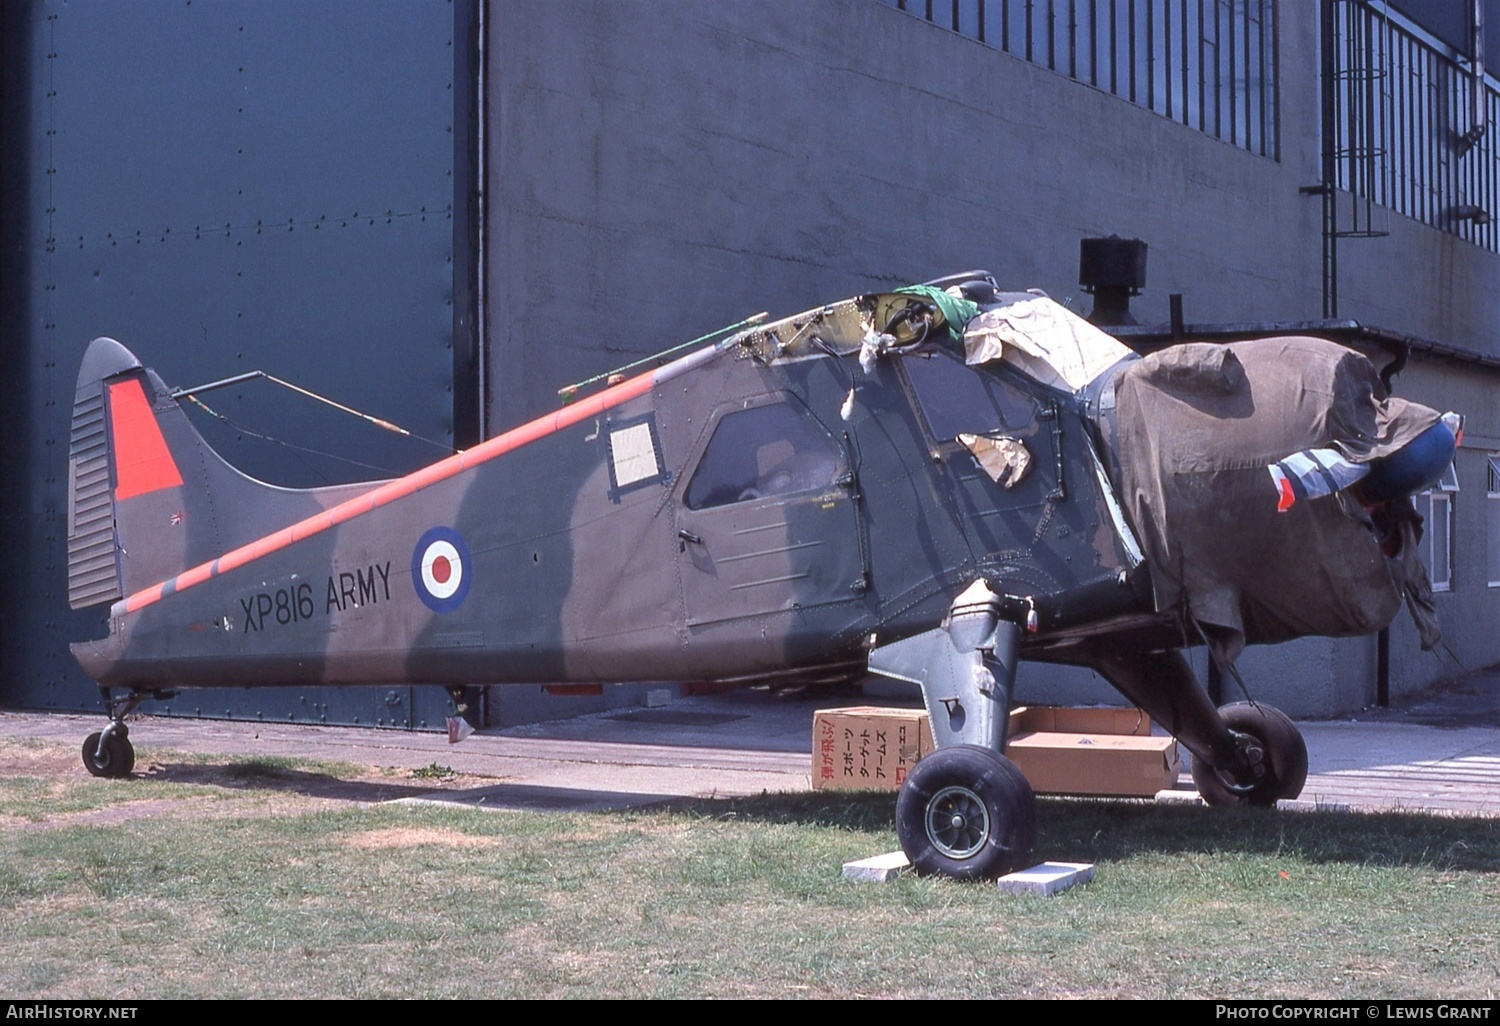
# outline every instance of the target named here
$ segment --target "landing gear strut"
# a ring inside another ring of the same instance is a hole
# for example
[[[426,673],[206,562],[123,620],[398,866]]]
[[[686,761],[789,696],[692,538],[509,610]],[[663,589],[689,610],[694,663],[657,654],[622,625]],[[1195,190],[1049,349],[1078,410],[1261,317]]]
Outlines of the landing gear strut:
[[[1305,743],[1296,726],[1278,709],[1259,703],[1236,703],[1216,709],[1196,680],[1183,652],[1127,653],[1103,649],[1097,652],[1093,665],[1113,686],[1168,730],[1192,755],[1192,778],[1207,804],[1272,806],[1279,800],[1297,798],[1305,783],[1309,763]]]
[[[958,597],[941,627],[870,652],[868,664],[871,671],[921,685],[937,750],[920,760],[903,785],[896,804],[897,833],[904,853],[919,873],[943,875],[959,879],[991,879],[1030,865],[1036,838],[1035,792],[1018,768],[1002,754],[1019,651],[1021,627],[1015,618],[1024,619],[1027,606],[992,592],[981,580]]]
[[[967,879],[998,877],[1029,865],[1036,838],[1035,793],[1017,767],[1002,755],[1023,624],[1034,622],[1033,601],[995,592],[981,579],[954,600],[941,627],[870,651],[867,663],[870,671],[921,686],[937,751],[919,761],[897,796],[897,832],[904,852],[917,871]],[[1276,708],[1240,702],[1217,709],[1198,683],[1185,656],[1180,650],[1140,651],[1121,648],[1105,639],[1088,652],[1088,663],[1137,706],[1168,730],[1193,756],[1192,774],[1202,796],[1211,805],[1243,804],[1266,806],[1299,796],[1308,774],[1307,749],[1297,727]]]
[[[1270,706],[1237,703],[1221,707],[1219,712],[1225,724],[1234,735],[1242,756],[1240,772],[1221,771],[1198,757],[1193,758],[1191,773],[1200,794],[1209,805],[1237,805],[1273,806],[1280,798],[1296,798],[1304,786],[1308,770],[1308,756],[1305,742],[1295,725],[1280,711]]]

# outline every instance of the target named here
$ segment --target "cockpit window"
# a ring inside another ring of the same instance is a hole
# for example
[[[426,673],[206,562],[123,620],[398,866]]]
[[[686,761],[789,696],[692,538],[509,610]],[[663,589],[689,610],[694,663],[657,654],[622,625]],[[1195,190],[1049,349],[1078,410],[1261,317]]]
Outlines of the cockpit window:
[[[784,402],[732,412],[721,419],[685,492],[685,503],[689,509],[698,510],[766,497],[823,489],[834,483],[840,469],[840,457],[831,438],[804,410]]]
[[[938,440],[951,440],[961,433],[980,435],[1000,431],[1014,432],[1023,429],[1035,419],[1036,405],[1032,397],[989,370],[968,367],[955,357],[941,351],[904,357],[903,364],[929,426]]]

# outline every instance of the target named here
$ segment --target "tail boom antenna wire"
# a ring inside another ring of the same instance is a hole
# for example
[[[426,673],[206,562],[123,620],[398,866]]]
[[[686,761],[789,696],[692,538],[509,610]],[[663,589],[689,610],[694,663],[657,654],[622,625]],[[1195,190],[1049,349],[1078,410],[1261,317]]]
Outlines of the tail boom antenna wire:
[[[199,394],[255,380],[264,379],[365,421],[385,430],[431,444],[450,452],[452,447],[414,433],[387,420],[367,414],[261,370],[255,370],[205,384],[173,390],[170,395],[173,400],[187,398],[205,409],[208,408],[195,397]]]

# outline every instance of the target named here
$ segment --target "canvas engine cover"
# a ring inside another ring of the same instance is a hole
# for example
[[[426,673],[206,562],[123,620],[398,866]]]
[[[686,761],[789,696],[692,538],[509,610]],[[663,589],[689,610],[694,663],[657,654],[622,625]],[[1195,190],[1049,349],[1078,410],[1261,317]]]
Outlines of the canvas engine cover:
[[[1370,360],[1349,348],[1311,337],[1283,337],[1227,344],[1192,343],[1174,346],[1126,366],[1117,377],[1114,452],[1120,469],[1121,498],[1150,565],[1157,609],[1184,608],[1203,628],[1219,656],[1233,659],[1246,643],[1272,643],[1304,635],[1352,636],[1384,628],[1398,611],[1403,592],[1426,591],[1426,573],[1415,550],[1420,521],[1407,497],[1392,505],[1405,543],[1395,558],[1385,556],[1365,511],[1348,491],[1300,503],[1280,513],[1267,466],[1298,450],[1331,446],[1356,463],[1391,455],[1440,419],[1432,409],[1387,395]]]

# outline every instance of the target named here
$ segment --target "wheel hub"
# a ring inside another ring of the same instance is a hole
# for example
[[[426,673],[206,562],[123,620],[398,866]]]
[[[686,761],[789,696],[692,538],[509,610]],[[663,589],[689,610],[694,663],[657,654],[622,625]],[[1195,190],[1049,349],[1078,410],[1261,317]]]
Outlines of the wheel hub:
[[[969,788],[958,786],[949,786],[935,793],[927,804],[926,832],[930,841],[944,856],[954,859],[969,859],[983,849],[990,829],[988,812],[982,799]]]
[[[1230,770],[1215,771],[1217,776],[1227,789],[1237,794],[1251,794],[1262,784],[1267,772],[1264,747],[1260,740],[1251,735],[1233,732],[1238,743],[1238,764]]]

